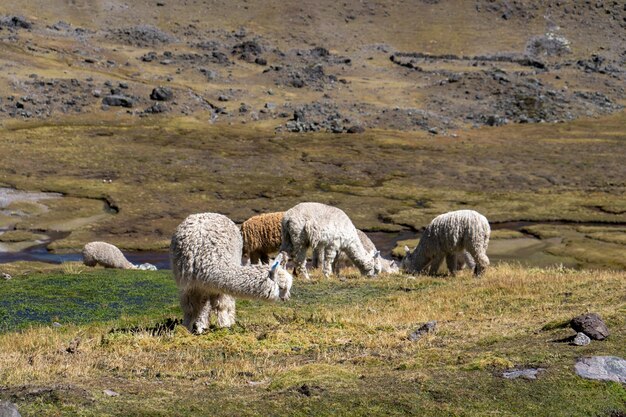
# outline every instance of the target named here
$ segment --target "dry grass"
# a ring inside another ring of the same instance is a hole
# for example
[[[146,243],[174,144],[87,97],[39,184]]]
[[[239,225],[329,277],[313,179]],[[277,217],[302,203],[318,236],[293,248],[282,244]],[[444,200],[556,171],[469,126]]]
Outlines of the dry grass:
[[[136,319],[123,318],[115,322],[55,327],[35,327],[21,332],[0,334],[0,386],[12,387],[75,384],[97,397],[90,410],[101,410],[109,400],[97,396],[100,391],[108,387],[123,394],[114,401],[131,407],[175,395],[206,411],[210,405],[193,400],[197,394],[249,404],[251,415],[262,414],[262,407],[275,401],[291,403],[292,391],[303,384],[318,390],[321,414],[324,401],[334,402],[336,392],[358,396],[369,395],[367,381],[378,380],[386,390],[397,391],[399,407],[407,392],[395,383],[402,381],[420,381],[436,391],[447,377],[497,408],[488,393],[472,387],[473,380],[499,379],[493,373],[512,366],[537,365],[548,368],[550,376],[571,380],[571,366],[576,355],[598,353],[626,356],[624,325],[626,272],[614,272],[529,269],[503,265],[491,269],[483,279],[475,279],[466,272],[454,279],[394,276],[372,280],[357,277],[353,272],[344,280],[315,278],[310,282],[296,282],[292,301],[274,305],[245,301],[238,303],[238,324],[231,330],[214,330],[202,336],[191,335],[182,326],[155,335],[151,327],[166,316],[141,317],[135,328]],[[552,341],[572,333],[561,329],[542,330],[588,310],[600,313],[614,333],[609,340],[578,349]],[[437,319],[438,330],[417,343],[405,338],[421,322]],[[470,396],[465,407],[460,399],[446,401],[451,410],[472,410]],[[561,399],[571,387],[557,383],[551,394]],[[66,348],[77,336],[82,339],[77,353],[67,353]],[[153,411],[167,415],[172,405],[160,403]],[[414,398],[431,411],[439,409],[427,400]],[[36,411],[42,405],[25,401],[24,408]],[[70,401],[61,405],[73,411],[75,404]],[[382,403],[383,398],[375,396],[369,400]],[[462,415],[485,415],[468,411]],[[259,398],[269,391],[270,398]],[[281,414],[290,414],[288,406]]]

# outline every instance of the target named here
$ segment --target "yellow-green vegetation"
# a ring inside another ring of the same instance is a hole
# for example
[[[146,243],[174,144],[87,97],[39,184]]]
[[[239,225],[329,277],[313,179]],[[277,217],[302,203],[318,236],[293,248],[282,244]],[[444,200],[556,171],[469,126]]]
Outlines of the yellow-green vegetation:
[[[323,279],[316,273],[310,282],[295,281],[292,300],[276,304],[238,300],[238,321],[232,330],[214,329],[197,337],[172,321],[181,317],[174,282],[167,272],[97,270],[75,274],[54,273],[31,275],[0,283],[7,304],[13,309],[21,299],[33,309],[0,310],[5,331],[0,337],[0,398],[16,401],[22,415],[88,416],[309,415],[402,415],[603,416],[626,411],[626,390],[621,384],[585,380],[575,375],[573,365],[579,356],[596,355],[626,356],[626,272],[576,271],[565,269],[528,269],[500,264],[478,280],[465,271],[456,278],[433,278],[396,275],[367,280],[350,271],[344,279]],[[613,333],[607,340],[577,348],[558,341],[575,333],[566,324],[573,316],[590,311],[599,312]],[[546,368],[535,381],[502,379],[501,373],[508,368],[527,366]],[[420,323],[437,319],[437,330],[414,343],[406,338]],[[108,389],[120,394],[111,398],[102,392]]]
[[[437,215],[454,209],[471,208],[483,213],[493,222],[522,221],[549,221],[625,223],[622,155],[626,114],[622,113],[599,120],[588,120],[556,125],[527,125],[460,132],[458,138],[433,137],[420,133],[369,131],[360,136],[319,134],[277,134],[266,129],[214,126],[189,118],[118,122],[70,120],[55,125],[14,123],[0,133],[2,151],[13,156],[0,160],[1,182],[24,189],[54,191],[64,193],[66,197],[45,202],[49,211],[26,219],[16,226],[22,229],[69,230],[73,233],[50,246],[54,250],[75,250],[96,237],[127,249],[166,249],[174,227],[191,212],[218,211],[240,222],[257,212],[284,210],[301,201],[320,201],[344,208],[360,229],[394,231],[407,226],[420,230]],[[501,238],[515,238],[516,232],[496,232],[493,238]],[[602,244],[623,241],[616,234],[610,241],[595,239]],[[514,142],[518,151],[510,152]]]
[[[31,231],[14,230],[8,231],[0,234],[0,242],[15,242],[34,241],[44,239],[45,235],[29,232]]]

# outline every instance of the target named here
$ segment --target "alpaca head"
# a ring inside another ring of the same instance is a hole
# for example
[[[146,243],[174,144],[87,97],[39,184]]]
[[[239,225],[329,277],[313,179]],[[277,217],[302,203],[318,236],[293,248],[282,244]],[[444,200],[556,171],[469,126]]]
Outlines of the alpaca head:
[[[410,267],[410,258],[411,252],[409,247],[405,245],[404,247],[405,255],[402,259],[400,263],[401,268],[405,271],[408,271]]]
[[[290,288],[291,288],[293,279],[291,274],[287,271],[286,266],[288,260],[288,256],[285,252],[281,252],[274,260],[271,264],[268,278],[276,283],[278,290],[278,298],[284,301],[288,300],[290,297]]]
[[[400,268],[399,267],[395,260],[393,260],[381,259],[381,272],[391,274],[398,273]]]
[[[371,255],[371,263],[372,267],[370,269],[367,274],[367,276],[375,276],[379,274],[381,272],[382,268],[382,259],[380,255],[380,251],[376,250],[374,250]]]

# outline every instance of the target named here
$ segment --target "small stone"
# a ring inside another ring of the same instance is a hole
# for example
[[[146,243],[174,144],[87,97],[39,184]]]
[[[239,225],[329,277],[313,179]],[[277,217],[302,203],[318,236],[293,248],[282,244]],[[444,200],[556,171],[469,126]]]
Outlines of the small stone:
[[[354,134],[364,133],[365,130],[366,129],[361,126],[357,125],[353,125],[347,129],[347,133]]]
[[[439,131],[437,127],[431,127],[433,128],[429,128],[428,131],[430,133],[436,135],[440,132]]]
[[[0,276],[5,280],[11,280],[12,278],[12,276],[10,274],[6,273],[2,273]]]
[[[576,317],[571,320],[570,325],[576,332],[581,332],[595,340],[602,340],[609,336],[610,334],[609,330],[598,314],[594,313],[588,313]]]
[[[6,401],[1,401],[0,399],[0,417],[21,417],[21,415],[14,404],[10,402]]]
[[[426,323],[422,325],[408,336],[408,340],[412,341],[413,342],[418,340],[425,334],[433,332],[436,328],[437,322],[438,321],[434,320]]]
[[[259,65],[265,66],[266,64],[267,66],[267,60],[265,58],[261,57],[257,57],[254,62]]]
[[[265,103],[264,107],[269,110],[274,110],[276,108],[276,104],[274,103],[269,102]]]
[[[104,394],[110,397],[116,397],[120,395],[120,394],[112,390],[106,389],[102,391]]]
[[[129,87],[128,83],[124,82],[119,82],[118,86],[122,89],[128,89]]]
[[[580,358],[575,365],[575,369],[577,374],[582,377],[588,379],[610,381],[619,382],[623,384],[626,383],[626,360],[613,356],[596,356],[592,357],[588,357]]]
[[[545,370],[542,368],[528,368],[526,369],[519,369],[521,370],[516,369],[508,370],[503,372],[502,376],[507,379],[513,379],[522,378],[526,379],[533,380],[537,379],[538,372]]]
[[[571,343],[572,345],[579,346],[583,346],[587,345],[591,343],[591,339],[585,334],[579,331]]]
[[[101,90],[95,89],[97,90],[93,90],[92,95],[97,98],[101,97]]]
[[[79,337],[77,337],[71,341],[69,345],[66,349],[66,352],[72,354],[76,353],[78,350],[79,344],[80,346],[81,338]]]
[[[154,265],[149,263],[144,263],[139,265],[136,267],[140,270],[144,270],[155,271],[157,270],[157,267]]]
[[[230,99],[230,97],[226,95],[222,95],[218,96],[218,101],[225,102],[229,101]]]
[[[53,327],[62,327],[62,324],[58,322],[54,322],[52,323]]]

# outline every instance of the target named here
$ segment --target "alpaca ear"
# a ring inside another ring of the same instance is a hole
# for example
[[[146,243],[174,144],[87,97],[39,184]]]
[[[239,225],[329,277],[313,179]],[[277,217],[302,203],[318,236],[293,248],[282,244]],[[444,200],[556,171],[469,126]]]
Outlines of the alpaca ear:
[[[288,254],[284,251],[280,252],[279,256],[282,256],[280,264],[282,265],[280,266],[286,269],[287,261],[288,263],[289,258]]]
[[[404,247],[405,255],[409,255],[410,253],[410,249],[406,244]]]
[[[269,274],[269,278],[272,280],[276,279],[275,278],[276,271],[278,267],[281,263],[283,259],[283,255],[281,252],[274,260],[271,265]]]

